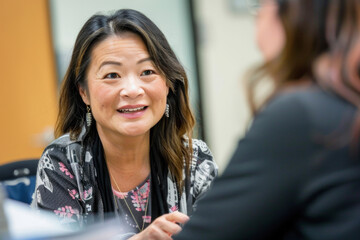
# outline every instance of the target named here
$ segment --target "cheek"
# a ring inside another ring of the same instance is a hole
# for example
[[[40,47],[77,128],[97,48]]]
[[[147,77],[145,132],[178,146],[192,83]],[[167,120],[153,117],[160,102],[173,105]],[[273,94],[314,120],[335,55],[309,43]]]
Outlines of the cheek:
[[[162,80],[157,82],[151,86],[151,90],[149,93],[150,97],[155,101],[161,104],[166,104],[166,100],[168,92],[168,88],[166,85],[165,80]]]
[[[258,18],[256,26],[256,38],[258,46],[263,55],[265,56],[268,54],[269,48],[271,48],[272,47],[270,43],[272,37],[274,37],[270,35],[272,27],[269,21],[271,20],[267,17],[269,16],[262,16]]]
[[[159,91],[155,91],[155,93],[154,91],[151,97],[153,102],[157,104],[158,105],[162,105],[160,106],[164,105],[165,106],[167,100],[167,96],[165,92],[161,92],[161,94]]]
[[[263,55],[266,60],[270,60],[277,56],[281,51],[284,45],[285,40],[283,27],[279,19],[275,16],[265,16],[257,21],[256,30],[256,38],[258,46]]]
[[[103,108],[107,107],[112,104],[113,101],[115,100],[116,96],[114,88],[108,87],[101,84],[95,84],[91,87],[90,91],[90,95],[91,103],[95,108],[95,104],[97,108]]]
[[[265,24],[261,23],[263,22],[257,21],[256,28],[256,39],[257,45],[260,51],[264,54],[264,45],[267,45],[263,42],[265,41],[264,35],[265,33],[263,32],[267,29],[264,29],[263,25]]]
[[[270,39],[269,44],[270,45],[272,46],[268,46],[268,59],[271,59],[279,55],[281,52],[285,44],[285,38],[282,26],[281,25],[279,22],[277,22],[273,29],[273,35]]]

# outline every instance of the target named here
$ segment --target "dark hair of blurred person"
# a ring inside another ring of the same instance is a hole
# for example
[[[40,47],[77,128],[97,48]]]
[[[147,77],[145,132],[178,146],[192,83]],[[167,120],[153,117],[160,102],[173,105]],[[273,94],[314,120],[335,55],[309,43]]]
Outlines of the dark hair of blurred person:
[[[160,29],[142,13],[125,8],[110,15],[94,15],[84,25],[77,36],[70,64],[61,87],[56,133],[57,139],[46,148],[40,160],[37,176],[37,184],[33,204],[39,208],[53,211],[65,223],[77,222],[83,224],[91,222],[94,214],[101,218],[105,214],[114,213],[121,219],[124,234],[136,235],[136,239],[148,239],[161,236],[167,237],[181,229],[175,222],[184,223],[192,212],[198,198],[207,191],[218,170],[210,151],[205,143],[191,137],[195,121],[189,105],[188,88],[188,80],[185,72]],[[203,171],[204,162],[208,165],[207,171]]]
[[[263,65],[253,72],[249,80],[249,96],[254,116],[252,124],[244,137],[240,141],[224,173],[214,183],[213,188],[199,204],[197,211],[186,225],[181,233],[173,238],[177,240],[194,239],[252,239],[360,239],[360,135],[360,0],[263,0],[257,16],[257,42],[265,60]],[[258,98],[257,91],[267,81],[272,82],[272,91],[265,100]]]

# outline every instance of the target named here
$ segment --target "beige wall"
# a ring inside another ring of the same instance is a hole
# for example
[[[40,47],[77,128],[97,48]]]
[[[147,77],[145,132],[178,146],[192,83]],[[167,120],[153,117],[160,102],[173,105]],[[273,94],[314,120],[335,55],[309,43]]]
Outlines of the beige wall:
[[[241,80],[247,69],[262,60],[255,44],[254,23],[254,18],[244,8],[244,12],[235,12],[230,5],[231,1],[227,0],[195,0],[196,13],[196,18],[199,30],[200,38],[199,51],[200,49],[200,63],[202,80],[201,87],[204,116],[206,123],[206,129],[207,141],[222,171],[225,167],[240,137],[243,136],[249,115],[241,84]]]
[[[54,62],[51,43],[50,26],[48,11],[48,4],[46,0],[0,0],[0,27],[1,31],[0,44],[0,66],[1,70],[0,87],[0,130],[1,134],[0,141],[0,164],[18,159],[40,157],[42,151],[46,143],[45,135],[42,134],[53,127],[55,121],[56,111],[56,84]]]

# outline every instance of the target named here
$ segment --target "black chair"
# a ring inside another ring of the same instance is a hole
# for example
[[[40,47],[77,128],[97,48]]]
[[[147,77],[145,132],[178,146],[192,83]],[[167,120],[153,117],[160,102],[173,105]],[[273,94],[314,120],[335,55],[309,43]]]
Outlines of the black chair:
[[[29,159],[27,160],[21,160],[1,165],[0,166],[0,183],[6,191],[8,198],[20,201],[26,203],[30,204],[32,200],[32,195],[34,191],[35,187],[36,177],[36,173],[39,159]]]

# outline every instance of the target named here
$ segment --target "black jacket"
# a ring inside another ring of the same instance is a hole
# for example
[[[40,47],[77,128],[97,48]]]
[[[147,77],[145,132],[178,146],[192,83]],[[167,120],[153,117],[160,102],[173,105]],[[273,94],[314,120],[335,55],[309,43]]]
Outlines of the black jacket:
[[[216,180],[212,189],[205,198],[200,201],[197,211],[179,235],[173,238],[177,240],[198,239],[215,240],[238,239],[304,239],[329,240],[360,239],[360,174],[359,135],[360,131],[353,128],[357,113],[356,108],[339,97],[314,86],[308,88],[279,94],[258,114],[246,135],[239,143],[227,168],[221,177]]]

